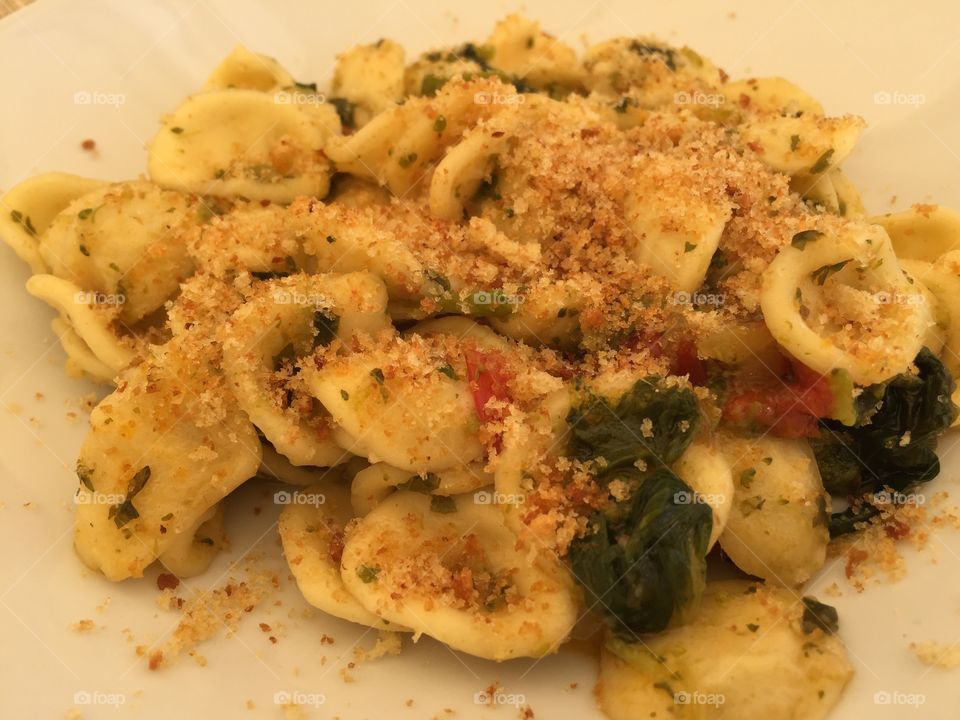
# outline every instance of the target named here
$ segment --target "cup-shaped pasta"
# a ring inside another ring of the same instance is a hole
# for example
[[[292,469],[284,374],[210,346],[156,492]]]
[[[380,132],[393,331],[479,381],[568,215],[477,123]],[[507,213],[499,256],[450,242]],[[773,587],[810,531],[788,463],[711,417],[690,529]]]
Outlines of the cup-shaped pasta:
[[[350,455],[333,441],[329,416],[318,410],[300,380],[297,358],[310,353],[315,347],[328,344],[338,337],[348,343],[356,331],[374,334],[392,327],[386,313],[386,289],[378,278],[368,273],[353,273],[344,275],[298,275],[262,282],[253,296],[234,313],[226,329],[223,345],[224,371],[240,406],[276,449],[295,465],[331,466],[347,460]]]
[[[50,267],[40,252],[39,243],[53,219],[75,199],[106,185],[103,181],[86,178],[65,173],[52,172],[38,175],[21,182],[0,198],[0,236],[14,251],[37,274],[50,272]]]
[[[401,45],[388,39],[383,39],[373,44],[357,45],[338,55],[331,86],[333,94],[351,103],[354,127],[362,127],[374,116],[401,101],[404,94],[404,50]]]
[[[429,199],[430,211],[434,216],[447,221],[458,221],[464,217],[465,203],[476,194],[483,181],[490,176],[495,156],[507,150],[515,127],[520,119],[519,113],[514,111],[501,113],[472,129],[446,153],[435,169],[430,182]]]
[[[885,231],[881,227],[852,222],[836,225],[824,232],[812,230],[797,235],[791,245],[783,248],[763,273],[760,302],[766,324],[776,341],[799,361],[823,375],[837,368],[846,370],[855,383],[865,385],[881,382],[905,370],[919,351],[932,320],[930,308],[922,301],[894,303],[884,301],[889,296],[916,297],[921,293],[902,272]]]
[[[920,283],[932,294],[936,304],[935,315],[937,330],[941,333],[942,346],[938,352],[940,360],[955,379],[960,378],[960,276],[939,263],[935,264],[913,259],[900,259],[901,265],[916,281]],[[953,393],[953,402],[960,405],[960,387]],[[902,301],[922,296],[908,296],[904,298],[891,297],[891,302]],[[936,353],[937,349],[928,342],[926,346]],[[954,426],[960,425],[960,418],[954,421]]]
[[[623,37],[605,41],[590,47],[582,60],[586,74],[584,81],[587,89],[599,94],[615,96],[627,94],[636,99],[642,107],[649,108],[672,104],[687,104],[695,102],[693,95],[697,90],[711,92],[722,83],[721,73],[713,63],[687,47],[677,48],[665,44],[654,38],[644,37],[629,38]]]
[[[793,83],[781,77],[771,77],[751,78],[725,83],[721,89],[727,103],[739,106],[750,112],[775,112],[784,116],[802,114],[824,115],[824,110],[821,103]]]
[[[340,120],[334,108],[324,103],[322,95],[294,90],[268,93],[238,89],[213,91],[192,96],[166,117],[150,146],[148,169],[151,179],[162,187],[206,195],[288,203],[300,196],[325,197],[332,169],[323,151],[330,137],[340,132]]]
[[[207,570],[219,552],[227,542],[224,524],[224,511],[222,503],[217,503],[202,515],[195,528],[180,533],[175,540],[158,558],[159,562],[170,572],[181,578],[201,575]]]
[[[276,494],[285,504],[279,518],[279,531],[285,557],[300,591],[309,604],[333,616],[359,624],[385,630],[404,630],[407,629],[383,619],[361,605],[346,587],[341,576],[340,563],[344,547],[344,529],[353,516],[347,489],[335,482],[307,487],[293,492],[281,491]]]
[[[837,702],[854,672],[840,639],[809,619],[806,606],[782,588],[743,581],[708,582],[698,614],[691,623],[649,636],[636,643],[610,637],[602,648],[596,698],[609,720],[633,720],[640,717],[704,718],[723,717],[751,720],[774,718],[822,720]]]
[[[706,186],[694,180],[700,172],[695,161],[661,153],[648,154],[632,176],[629,193],[625,200],[626,221],[633,236],[633,257],[665,278],[676,291],[690,293],[697,289],[703,281],[726,224],[731,216],[732,206],[721,185]]]
[[[404,488],[439,496],[447,496],[470,493],[492,484],[494,480],[493,475],[485,470],[483,462],[475,462],[465,466],[458,466],[434,473],[427,473],[423,475],[412,475],[409,471],[394,467],[386,463],[377,463],[363,469],[355,475],[351,484],[351,502],[355,515],[362,516],[369,512],[398,488]]]
[[[220,63],[211,73],[204,86],[203,90],[245,89],[268,92],[295,85],[295,82],[289,72],[274,58],[251,51],[242,45],[237,45]]]
[[[960,213],[945,207],[934,205],[916,205],[904,212],[882,215],[871,218],[870,222],[882,226],[888,234],[898,257],[933,262],[946,253],[960,249]]]
[[[81,449],[78,468],[81,484],[77,499],[75,547],[83,562],[112,580],[141,576],[146,568],[185,534],[192,535],[208,510],[257,471],[260,461],[260,443],[254,429],[210,365],[212,350],[192,348],[184,341],[175,340],[123,374],[117,389],[92,411],[90,432]]]
[[[761,160],[774,170],[790,175],[818,175],[841,164],[853,149],[865,125],[862,119],[852,116],[831,118],[805,113],[798,116],[784,116],[777,112],[757,114],[740,125],[740,137],[743,144],[756,150]]]
[[[865,215],[864,207],[856,188],[840,169],[836,167],[823,173],[810,175],[806,174],[792,176],[789,188],[802,196],[806,202],[822,207],[827,211],[844,217],[861,218]]]
[[[494,506],[474,504],[472,496],[442,499],[406,490],[393,494],[358,522],[346,538],[341,565],[344,585],[364,607],[380,616],[440,640],[455,649],[488,659],[503,660],[518,657],[539,657],[555,651],[568,636],[577,618],[577,605],[568,585],[539,562],[531,563],[522,542],[505,526],[502,515]]]
[[[125,324],[134,324],[159,308],[177,292],[179,283],[193,272],[193,262],[188,254],[183,234],[196,223],[197,199],[144,182],[125,182],[98,188],[74,200],[54,218],[41,241],[40,252],[53,274],[77,284],[84,290],[123,298],[119,304],[119,318]]]
[[[719,541],[721,548],[742,571],[787,586],[797,586],[813,575],[825,562],[827,545],[829,541],[828,522],[829,497],[823,487],[815,457],[805,440],[764,437],[752,440],[727,435],[720,442],[732,472],[734,492],[728,517]]]
[[[396,195],[403,196],[424,176],[429,165],[443,154],[447,147],[458,140],[465,129],[474,126],[479,119],[498,113],[504,105],[488,100],[493,97],[513,93],[513,88],[494,79],[465,80],[453,79],[433,96],[410,99],[401,106],[386,110],[353,135],[331,142],[325,152],[340,171],[373,180],[388,187]]]
[[[61,322],[68,324],[72,334],[64,332],[67,341],[64,345],[64,349],[76,364],[97,379],[108,381],[131,362],[136,354],[136,344],[131,336],[118,334],[116,322],[119,304],[114,295],[103,296],[87,291],[67,280],[51,275],[33,275],[27,282],[26,289],[32,295],[46,302],[60,313]],[[94,356],[100,365],[89,363],[89,355]],[[109,369],[109,376],[103,375],[101,366]]]
[[[694,502],[702,502],[710,506],[713,514],[713,523],[707,549],[712,548],[719,538],[728,520],[734,500],[735,488],[730,464],[715,443],[703,437],[698,437],[674,463],[673,470],[680,479],[687,483],[697,496],[689,499]]]
[[[537,88],[554,90],[571,89],[580,86],[583,78],[583,70],[573,49],[555,37],[545,33],[537,22],[513,13],[499,21],[484,46],[489,49],[489,62],[491,66]]]

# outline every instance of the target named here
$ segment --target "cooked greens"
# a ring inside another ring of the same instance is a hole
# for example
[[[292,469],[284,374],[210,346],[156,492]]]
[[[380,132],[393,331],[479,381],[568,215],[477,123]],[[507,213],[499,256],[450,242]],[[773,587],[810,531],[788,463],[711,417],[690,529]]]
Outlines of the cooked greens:
[[[661,469],[647,475],[631,498],[623,504],[615,503],[613,513],[597,513],[593,519],[599,529],[595,533],[574,542],[569,550],[569,558],[575,577],[590,591],[586,601],[603,612],[605,621],[615,633],[625,637],[662,630],[673,622],[682,622],[698,605],[705,583],[706,566],[705,556],[712,527],[712,513],[708,505],[688,501],[692,494],[690,487],[668,470]]]
[[[873,402],[854,427],[845,427],[832,420],[821,420],[822,436],[811,441],[826,490],[837,495],[860,495],[876,492],[888,487],[900,492],[915,484],[929,481],[939,474],[940,464],[935,451],[937,439],[956,419],[957,409],[950,399],[955,387],[954,379],[935,355],[924,347],[915,360],[918,374],[900,374],[885,384],[867,389],[863,395]],[[865,521],[878,512],[872,505],[866,503],[833,515],[830,525],[831,536],[836,536],[854,530],[855,523]]]

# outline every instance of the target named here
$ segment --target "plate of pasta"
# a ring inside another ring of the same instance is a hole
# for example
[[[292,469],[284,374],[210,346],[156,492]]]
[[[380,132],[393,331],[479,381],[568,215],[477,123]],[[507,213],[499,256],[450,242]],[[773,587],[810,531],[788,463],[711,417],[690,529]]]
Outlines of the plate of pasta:
[[[298,3],[89,3],[42,0],[0,22],[0,76],[19,110],[0,121],[0,237],[3,241],[3,578],[5,717],[563,718],[952,718],[960,698],[949,671],[960,664],[958,463],[951,457],[960,411],[960,212],[956,185],[957,50],[941,27],[904,28],[921,52],[914,82],[877,84],[888,36],[851,35],[848,11],[810,2],[783,11],[748,2],[735,12],[704,7],[698,16],[619,3],[585,10],[575,3],[448,11],[419,2],[332,9]],[[781,57],[814,35],[827,51],[849,52],[871,77],[861,96],[822,72],[830,60]]]

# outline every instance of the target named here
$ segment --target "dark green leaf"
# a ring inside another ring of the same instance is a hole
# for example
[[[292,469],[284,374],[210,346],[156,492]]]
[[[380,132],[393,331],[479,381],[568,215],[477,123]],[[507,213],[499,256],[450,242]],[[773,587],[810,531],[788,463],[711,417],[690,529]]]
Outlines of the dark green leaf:
[[[802,630],[805,634],[809,634],[819,629],[828,634],[836,633],[839,628],[839,617],[836,608],[820,602],[813,597],[805,596],[802,600],[804,607],[802,618]]]

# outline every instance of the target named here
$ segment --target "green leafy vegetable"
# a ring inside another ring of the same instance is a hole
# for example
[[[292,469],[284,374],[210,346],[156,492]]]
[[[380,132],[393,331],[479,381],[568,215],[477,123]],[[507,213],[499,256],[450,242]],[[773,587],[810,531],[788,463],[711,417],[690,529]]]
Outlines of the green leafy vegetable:
[[[321,346],[327,346],[336,338],[340,322],[339,316],[329,311],[323,311],[319,310],[314,313],[313,326],[316,333],[314,339],[314,348]]]
[[[802,600],[804,607],[801,624],[802,630],[805,634],[809,634],[819,629],[828,634],[836,633],[839,629],[839,618],[837,610],[831,606],[820,602],[813,597],[805,596]]]
[[[694,436],[699,417],[698,405],[694,394],[688,389],[665,385],[660,378],[652,376],[640,380],[615,403],[611,403],[588,390],[566,418],[572,430],[571,454],[582,461],[597,460],[607,469],[629,466],[641,459],[649,468],[668,466],[682,454]]]
[[[604,620],[616,634],[625,637],[662,630],[672,623],[682,622],[699,604],[706,578],[705,554],[712,527],[712,512],[707,504],[688,502],[693,493],[690,487],[666,468],[647,475],[629,501],[614,504],[614,513],[598,512],[592,519],[598,528],[597,532],[572,542],[568,555],[574,575],[590,592],[586,600],[604,613]]]
[[[133,499],[145,486],[151,475],[151,470],[149,466],[144,466],[133,475],[128,484],[128,489],[124,501],[117,505],[112,506],[108,512],[108,518],[113,519],[117,528],[122,528],[132,520],[139,517],[139,513],[133,504]]]
[[[897,376],[884,385],[865,389],[861,419],[855,427],[846,427],[834,420],[821,420],[822,434],[812,444],[825,487],[833,494],[857,495],[879,491],[886,486],[900,492],[915,484],[929,481],[939,474],[940,464],[935,451],[937,439],[953,423],[958,411],[951,399],[955,386],[954,379],[935,355],[924,347],[914,361],[919,374],[905,373]],[[855,523],[863,521],[877,513],[871,504],[864,504],[833,515],[830,524],[831,536],[853,531]]]
[[[381,568],[377,567],[373,567],[362,565],[356,569],[357,576],[361,579],[362,582],[367,583],[373,582],[377,577],[381,571]]]

